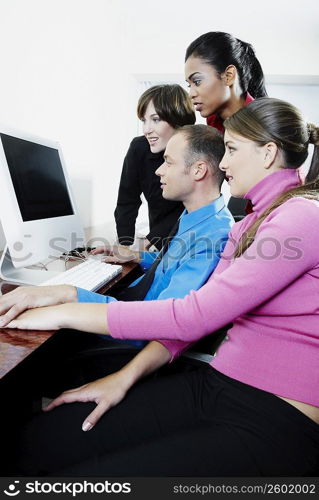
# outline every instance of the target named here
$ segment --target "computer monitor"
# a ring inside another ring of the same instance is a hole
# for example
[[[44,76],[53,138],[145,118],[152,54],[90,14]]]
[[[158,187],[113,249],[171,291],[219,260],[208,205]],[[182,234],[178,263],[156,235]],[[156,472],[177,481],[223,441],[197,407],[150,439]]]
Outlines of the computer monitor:
[[[66,252],[84,244],[84,233],[81,222],[76,209],[65,167],[61,149],[58,143],[21,132],[14,131],[0,127],[0,216],[7,244],[0,263],[0,274],[3,279],[10,281],[23,283],[38,284],[52,276],[52,272],[43,272],[35,270],[25,269],[25,267],[55,258]]]

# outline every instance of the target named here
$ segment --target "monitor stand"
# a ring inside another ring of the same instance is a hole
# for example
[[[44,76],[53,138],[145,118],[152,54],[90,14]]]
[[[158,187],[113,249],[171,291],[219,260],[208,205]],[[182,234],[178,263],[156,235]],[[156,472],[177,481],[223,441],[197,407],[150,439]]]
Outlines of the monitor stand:
[[[31,285],[38,285],[60,273],[55,271],[47,271],[43,269],[16,268],[13,264],[11,256],[8,248],[7,244],[1,256],[0,263],[0,277],[5,281],[15,283]]]

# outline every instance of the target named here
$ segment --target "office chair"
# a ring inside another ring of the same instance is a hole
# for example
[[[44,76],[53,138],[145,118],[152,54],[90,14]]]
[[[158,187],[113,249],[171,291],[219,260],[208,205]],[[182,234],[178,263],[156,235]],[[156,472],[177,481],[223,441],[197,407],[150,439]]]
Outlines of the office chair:
[[[237,222],[243,219],[246,215],[246,211],[245,211],[247,203],[247,200],[240,198],[230,197],[227,207],[233,216],[236,223]]]

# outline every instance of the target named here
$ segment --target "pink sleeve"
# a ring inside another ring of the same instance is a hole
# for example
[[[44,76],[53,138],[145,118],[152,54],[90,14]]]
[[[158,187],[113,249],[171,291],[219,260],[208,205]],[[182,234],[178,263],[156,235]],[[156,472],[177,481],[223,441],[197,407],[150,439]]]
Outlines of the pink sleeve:
[[[131,339],[168,340],[167,347],[174,357],[177,356],[185,342],[193,342],[231,322],[243,314],[253,310],[286,287],[310,269],[318,265],[319,213],[318,203],[298,197],[290,200],[272,212],[259,228],[254,242],[243,255],[219,273],[219,267],[207,283],[198,291],[193,291],[183,299],[172,299],[161,301],[129,302],[113,302],[108,307],[108,319],[111,335],[116,338]]]

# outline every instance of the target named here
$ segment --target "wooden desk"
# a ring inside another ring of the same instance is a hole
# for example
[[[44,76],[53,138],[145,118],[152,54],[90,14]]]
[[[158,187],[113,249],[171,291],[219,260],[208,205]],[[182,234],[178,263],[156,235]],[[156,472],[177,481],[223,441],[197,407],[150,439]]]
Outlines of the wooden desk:
[[[52,331],[29,331],[6,329],[0,329],[0,379],[10,371],[35,350],[51,337],[56,332]],[[99,290],[99,293],[106,295],[109,290],[125,278],[128,279],[130,274],[137,268],[137,264],[133,263],[128,263],[123,265],[123,271],[106,285]],[[2,295],[16,288],[18,286],[2,282],[0,285],[0,294]]]

